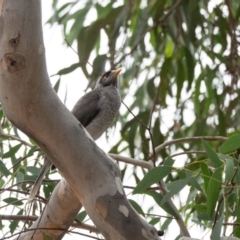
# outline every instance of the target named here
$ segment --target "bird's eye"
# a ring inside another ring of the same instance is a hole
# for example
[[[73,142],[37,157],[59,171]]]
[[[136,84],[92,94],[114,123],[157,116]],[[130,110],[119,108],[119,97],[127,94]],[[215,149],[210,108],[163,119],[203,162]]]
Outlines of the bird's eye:
[[[105,73],[103,77],[103,79],[107,79],[109,76],[111,72],[112,71],[109,71]]]

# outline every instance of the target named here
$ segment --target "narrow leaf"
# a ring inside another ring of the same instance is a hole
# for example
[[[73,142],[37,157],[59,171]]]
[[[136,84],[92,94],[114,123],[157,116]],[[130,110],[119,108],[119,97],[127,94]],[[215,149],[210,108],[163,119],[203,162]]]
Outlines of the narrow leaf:
[[[212,217],[218,200],[221,189],[222,179],[222,168],[218,168],[213,174],[209,182],[209,183],[207,191],[207,212],[210,218]]]
[[[68,74],[72,72],[79,67],[80,67],[80,63],[78,62],[79,63],[75,63],[68,67],[60,70],[55,74],[51,76],[59,75],[63,75]]]
[[[131,199],[128,199],[133,208],[140,214],[144,217],[145,217],[145,215],[141,207],[138,203]]]
[[[23,202],[20,200],[16,198],[9,197],[9,198],[4,199],[3,201],[9,204],[17,206],[23,205]]]
[[[141,193],[153,184],[156,183],[161,180],[165,177],[171,172],[172,168],[173,167],[167,166],[159,166],[149,171],[144,177],[138,184],[134,190],[132,194]]]
[[[211,240],[219,240],[220,238],[221,231],[223,223],[223,215],[221,215],[214,227],[213,232],[212,230]]]
[[[10,148],[10,150],[4,154],[3,154],[2,158],[8,158],[14,156],[12,155],[16,155],[14,154],[19,150],[22,145],[22,143],[19,144],[18,144],[15,146]]]
[[[226,162],[225,167],[225,181],[227,182],[231,181],[235,171],[234,166],[234,161],[232,157],[222,154],[218,154],[218,156]]]
[[[83,222],[85,218],[87,215],[86,211],[83,211],[79,213],[76,218],[81,222]]]
[[[219,149],[219,152],[224,154],[235,150],[239,148],[240,148],[240,134],[236,135],[235,135],[230,138],[221,145]]]
[[[205,193],[207,193],[207,190],[211,175],[210,170],[209,172],[208,166],[204,163],[202,163],[200,164],[202,175],[204,182]]]
[[[163,204],[167,202],[170,198],[180,192],[188,183],[192,177],[190,174],[189,176],[184,179],[181,179],[176,181],[172,183],[171,188],[170,188],[168,193],[164,196],[162,201],[161,204]]]
[[[164,204],[161,203],[163,198],[162,195],[156,192],[152,191],[146,191],[148,192],[144,192],[148,195],[153,197],[155,201],[164,211],[178,219],[178,216],[176,212],[170,207],[168,203],[164,203]]]
[[[5,164],[1,161],[0,162],[0,171],[6,178],[9,174],[10,176],[10,171],[6,168]]]
[[[212,149],[208,143],[203,140],[202,141],[203,145],[210,160],[212,162],[215,167],[219,167],[222,166],[222,162],[221,161],[217,155]]]

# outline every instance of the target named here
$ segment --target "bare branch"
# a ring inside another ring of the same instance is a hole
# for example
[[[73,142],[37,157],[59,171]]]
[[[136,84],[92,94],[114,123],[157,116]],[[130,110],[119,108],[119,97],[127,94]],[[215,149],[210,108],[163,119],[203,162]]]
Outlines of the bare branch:
[[[187,154],[187,155],[194,154],[204,154],[207,152],[203,151],[184,151],[186,152],[182,152],[174,154],[170,156],[171,158],[182,155]],[[165,158],[164,160],[166,160]]]
[[[143,160],[137,160],[132,158],[120,156],[115,154],[109,154],[109,156],[110,156],[117,161],[123,162],[131,164],[135,166],[139,166],[140,167],[149,169],[149,170],[153,168],[153,164],[150,162]]]
[[[178,143],[186,142],[197,141],[203,140],[212,141],[226,141],[228,138],[221,136],[212,137],[210,136],[198,136],[196,137],[189,137],[176,139],[169,141],[165,142],[162,144],[156,147],[155,150],[156,152],[160,152],[161,150],[170,145],[172,145]]]
[[[8,139],[15,140],[22,143],[23,144],[29,147],[33,147],[35,145],[30,144],[32,143],[27,142],[20,138],[16,136],[4,133],[4,131],[0,129],[1,130],[0,132],[0,136],[1,136]]]
[[[36,221],[38,218],[37,216],[33,216],[19,215],[0,215],[0,219],[5,220],[9,220],[24,221],[28,220],[32,221]],[[75,221],[74,221],[72,225],[71,226],[75,228],[81,228],[79,229],[89,230],[91,232],[99,233],[98,229],[96,227],[83,223]]]

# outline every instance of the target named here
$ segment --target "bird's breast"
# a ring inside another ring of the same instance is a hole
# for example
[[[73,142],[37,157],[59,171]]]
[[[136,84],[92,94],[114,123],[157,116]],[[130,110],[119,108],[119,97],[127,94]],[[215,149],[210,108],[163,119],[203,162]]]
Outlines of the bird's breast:
[[[121,104],[121,100],[119,92],[117,89],[110,89],[114,91],[109,91],[102,94],[99,101],[98,106],[100,110],[99,114],[95,117],[91,123],[86,127],[87,130],[93,138],[95,140],[99,138],[109,127],[113,121],[117,114],[119,110]]]

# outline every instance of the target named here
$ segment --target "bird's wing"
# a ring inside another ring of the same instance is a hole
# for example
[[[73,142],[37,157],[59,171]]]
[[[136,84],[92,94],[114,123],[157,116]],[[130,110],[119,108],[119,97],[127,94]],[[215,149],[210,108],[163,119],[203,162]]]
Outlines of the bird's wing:
[[[99,91],[95,91],[93,90],[82,97],[75,105],[72,111],[72,113],[85,128],[86,128],[89,123],[98,115],[101,110],[98,103],[101,96]]]

